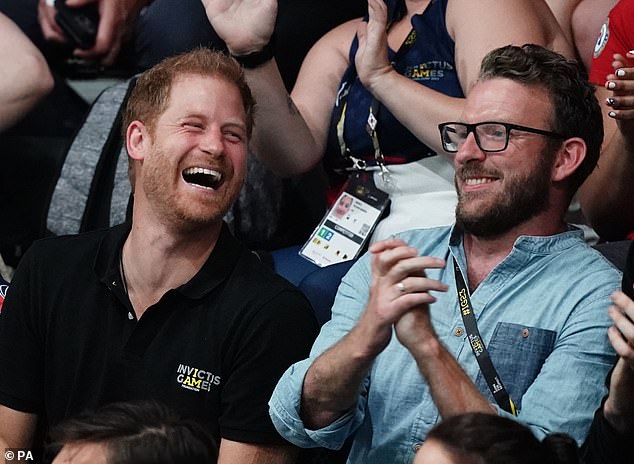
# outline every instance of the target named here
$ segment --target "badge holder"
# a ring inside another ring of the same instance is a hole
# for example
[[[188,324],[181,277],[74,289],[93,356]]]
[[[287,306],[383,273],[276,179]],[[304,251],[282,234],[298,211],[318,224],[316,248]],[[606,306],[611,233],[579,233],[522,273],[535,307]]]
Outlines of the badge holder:
[[[345,170],[351,172],[342,192],[316,228],[298,254],[320,267],[324,267],[345,262],[357,258],[365,248],[371,234],[378,223],[384,216],[390,203],[389,192],[394,192],[395,184],[385,163],[376,131],[380,106],[379,102],[374,97],[370,106],[366,127],[366,131],[371,139],[374,150],[375,166],[368,166],[365,160],[353,157],[347,147],[344,136],[344,125],[346,116],[347,104],[339,101],[347,96],[349,90],[343,86],[338,93],[336,106],[340,111],[336,128],[342,156],[350,162],[351,166]],[[415,33],[413,28],[399,52],[409,49],[415,38]],[[373,171],[380,170],[381,189],[375,185]]]
[[[351,175],[333,206],[326,214],[315,229],[298,254],[321,267],[340,263],[354,259],[364,250],[368,240],[377,223],[381,220],[390,202],[388,194],[375,186],[372,171],[359,171]]]

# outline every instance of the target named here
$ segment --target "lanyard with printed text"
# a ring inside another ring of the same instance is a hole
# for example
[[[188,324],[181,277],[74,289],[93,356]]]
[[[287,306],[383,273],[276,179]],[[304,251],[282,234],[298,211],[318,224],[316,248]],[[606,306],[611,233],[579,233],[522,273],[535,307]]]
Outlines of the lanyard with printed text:
[[[457,262],[455,258],[453,259],[459,306],[462,318],[470,345],[489,388],[498,404],[501,408],[517,417],[517,412],[514,404],[502,382],[494,366],[484,343],[479,332],[476,320],[466,284]]]
[[[344,136],[344,126],[347,108],[347,98],[350,84],[349,80],[347,85],[343,85],[338,94],[335,110],[339,112],[336,126],[341,155],[352,162],[351,170],[363,170],[367,168],[366,162],[351,155],[346,143]],[[383,180],[387,183],[389,179],[389,172],[386,167],[384,157],[380,147],[376,129],[380,107],[379,101],[373,97],[369,110],[368,118],[366,124],[366,130],[372,141],[376,165],[380,169]],[[412,28],[405,40],[397,52],[392,61],[392,66],[396,63],[398,59],[407,53],[412,47],[416,40],[416,31]]]

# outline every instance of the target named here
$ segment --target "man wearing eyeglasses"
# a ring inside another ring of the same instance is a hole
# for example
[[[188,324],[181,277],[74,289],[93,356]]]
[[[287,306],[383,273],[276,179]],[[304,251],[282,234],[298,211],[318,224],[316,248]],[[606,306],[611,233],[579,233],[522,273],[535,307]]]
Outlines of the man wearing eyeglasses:
[[[287,439],[300,446],[340,447],[353,436],[348,463],[410,463],[430,428],[444,417],[475,411],[512,416],[525,423],[540,437],[551,432],[565,432],[582,442],[603,394],[603,379],[613,363],[613,352],[605,335],[611,322],[605,310],[611,294],[619,285],[620,273],[584,242],[581,231],[566,225],[563,219],[572,195],[596,165],[602,138],[601,112],[590,84],[582,77],[576,64],[542,47],[527,45],[522,47],[508,46],[492,51],[483,61],[479,78],[467,98],[460,120],[439,125],[443,148],[455,159],[455,183],[459,198],[454,227],[410,231],[371,246],[369,253],[356,264],[342,282],[334,305],[332,321],[325,325],[308,359],[293,365],[282,377],[269,404],[274,424]],[[426,214],[423,209],[410,214]]]

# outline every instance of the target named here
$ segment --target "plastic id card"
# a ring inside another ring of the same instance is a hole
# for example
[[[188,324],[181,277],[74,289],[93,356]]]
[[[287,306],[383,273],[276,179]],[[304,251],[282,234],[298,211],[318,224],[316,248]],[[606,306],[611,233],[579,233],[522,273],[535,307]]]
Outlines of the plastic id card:
[[[372,232],[389,204],[389,195],[375,186],[372,172],[357,172],[348,179],[344,189],[333,205],[315,229],[298,254],[319,266],[324,267],[354,259],[363,251]]]

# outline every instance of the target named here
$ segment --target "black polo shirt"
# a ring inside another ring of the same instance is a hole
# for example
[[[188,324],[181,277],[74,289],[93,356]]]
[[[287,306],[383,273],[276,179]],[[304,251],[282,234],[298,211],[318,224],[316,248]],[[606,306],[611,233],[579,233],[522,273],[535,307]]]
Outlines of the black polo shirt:
[[[23,258],[12,282],[0,316],[0,403],[13,409],[38,414],[47,427],[82,411],[108,402],[150,398],[164,402],[184,414],[205,422],[216,436],[236,441],[258,443],[284,443],[270,421],[267,404],[277,380],[289,365],[307,356],[317,331],[316,321],[308,303],[298,290],[268,269],[224,228],[211,255],[200,271],[187,283],[168,292],[138,320],[122,287],[119,269],[119,256],[130,225],[122,225],[108,230],[43,240],[35,243]]]

